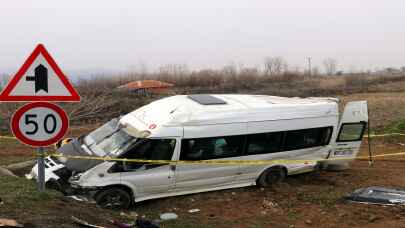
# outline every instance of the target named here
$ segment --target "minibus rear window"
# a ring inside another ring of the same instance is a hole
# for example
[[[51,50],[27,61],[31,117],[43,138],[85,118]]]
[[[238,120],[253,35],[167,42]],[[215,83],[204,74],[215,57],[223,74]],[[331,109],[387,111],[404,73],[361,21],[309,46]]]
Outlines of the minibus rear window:
[[[361,122],[359,123],[344,123],[341,127],[338,138],[337,142],[344,142],[357,141],[361,141],[365,130],[366,123],[365,122]]]

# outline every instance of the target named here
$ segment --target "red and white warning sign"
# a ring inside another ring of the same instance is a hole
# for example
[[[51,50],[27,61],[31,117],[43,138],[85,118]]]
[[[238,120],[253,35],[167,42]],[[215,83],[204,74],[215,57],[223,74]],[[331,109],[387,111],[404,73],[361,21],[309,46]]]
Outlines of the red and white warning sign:
[[[0,101],[12,102],[33,101],[51,101],[72,102],[76,102],[80,101],[80,97],[67,78],[42,44],[39,44],[25,62],[16,74],[10,81],[0,95]]]
[[[11,120],[11,127],[14,134],[21,142],[33,146],[39,147],[51,145],[63,138],[67,131],[69,122],[66,114],[62,108],[54,104],[45,102],[36,102],[25,105],[16,111]]]

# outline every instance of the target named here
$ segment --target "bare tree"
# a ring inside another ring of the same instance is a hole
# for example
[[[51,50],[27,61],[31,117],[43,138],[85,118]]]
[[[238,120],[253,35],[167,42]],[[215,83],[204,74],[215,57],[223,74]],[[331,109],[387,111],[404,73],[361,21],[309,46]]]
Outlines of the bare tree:
[[[175,76],[183,76],[190,73],[188,66],[185,64],[168,64],[161,66],[159,69],[159,74]]]
[[[266,57],[264,61],[264,71],[265,75],[278,75],[288,70],[288,66],[287,62],[281,57],[280,56],[276,57]]]
[[[0,106],[0,131],[5,131],[9,130],[9,129],[11,118],[13,114],[16,110],[18,108],[19,104],[15,103],[2,103]]]
[[[337,63],[336,59],[330,58],[326,58],[323,62],[323,63],[325,70],[325,71],[327,75],[331,75],[335,74],[337,67]]]
[[[318,67],[316,66],[312,68],[312,70],[311,75],[314,76],[319,76],[320,75],[320,71]]]
[[[86,96],[82,96],[81,102],[72,104],[65,104],[64,107],[69,116],[71,121],[78,121],[92,119],[100,119],[103,117],[110,117],[118,115],[120,111],[113,107],[117,106],[120,101],[115,99],[109,94],[97,94],[86,94]]]
[[[232,62],[232,63],[229,64],[224,66],[221,71],[221,72],[227,76],[236,76],[238,73],[238,68],[236,64]]]

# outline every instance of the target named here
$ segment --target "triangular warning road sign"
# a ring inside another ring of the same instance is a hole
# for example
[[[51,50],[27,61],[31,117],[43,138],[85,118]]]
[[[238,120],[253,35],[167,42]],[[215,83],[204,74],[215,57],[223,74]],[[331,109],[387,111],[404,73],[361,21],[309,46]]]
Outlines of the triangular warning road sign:
[[[40,101],[76,102],[80,101],[80,97],[61,70],[42,44],[39,44],[34,50],[13,78],[9,82],[0,95],[0,101],[11,102]]]

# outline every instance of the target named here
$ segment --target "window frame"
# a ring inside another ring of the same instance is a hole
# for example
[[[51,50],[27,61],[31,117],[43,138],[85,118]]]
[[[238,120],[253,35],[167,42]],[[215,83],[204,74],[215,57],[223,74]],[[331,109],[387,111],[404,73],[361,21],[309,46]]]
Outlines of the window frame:
[[[343,123],[341,124],[338,135],[337,134],[336,142],[351,142],[362,141],[364,134],[366,130],[366,128],[367,122],[363,121],[359,121],[361,122],[357,122]],[[347,125],[358,125],[361,124],[362,126],[362,130],[360,136],[355,140],[340,140],[340,137],[344,126]]]

